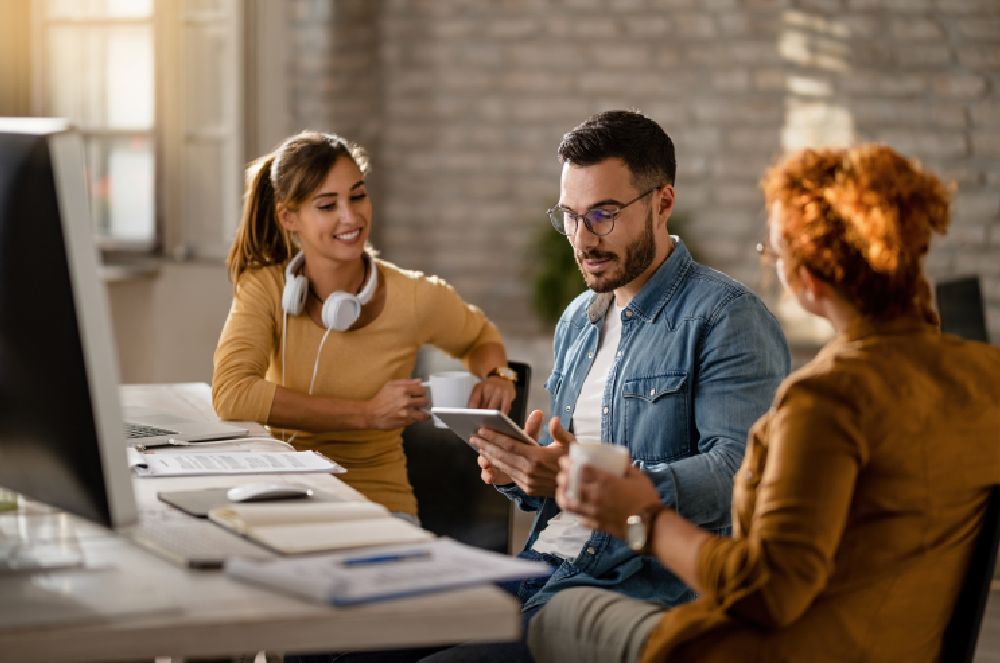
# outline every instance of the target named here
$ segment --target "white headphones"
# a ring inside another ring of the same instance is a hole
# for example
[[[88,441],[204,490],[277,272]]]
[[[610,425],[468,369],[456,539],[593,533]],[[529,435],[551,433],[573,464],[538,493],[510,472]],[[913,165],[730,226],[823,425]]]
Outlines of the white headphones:
[[[373,261],[368,256],[369,276],[358,295],[343,291],[336,291],[330,294],[322,304],[321,318],[324,325],[328,330],[344,331],[350,328],[360,316],[361,308],[371,300],[377,288],[378,281],[377,268]],[[300,251],[288,263],[285,274],[285,283],[282,295],[282,307],[285,312],[292,315],[298,315],[302,313],[307,299],[310,285],[306,276],[297,273],[304,263],[304,254]]]

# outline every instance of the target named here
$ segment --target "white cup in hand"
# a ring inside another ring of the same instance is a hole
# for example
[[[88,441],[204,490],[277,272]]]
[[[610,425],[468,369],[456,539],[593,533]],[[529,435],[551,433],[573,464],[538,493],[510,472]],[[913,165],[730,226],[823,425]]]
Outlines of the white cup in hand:
[[[569,465],[566,489],[567,497],[574,501],[579,501],[580,471],[586,465],[620,476],[624,476],[629,460],[629,455],[626,447],[602,442],[595,438],[578,438],[576,442],[570,445],[568,456],[569,460]]]
[[[458,407],[463,408],[467,407],[470,395],[474,387],[479,381],[478,377],[466,371],[445,371],[431,375],[428,381],[421,383],[430,390],[428,396],[432,406],[441,407]],[[439,428],[447,428],[445,424],[434,416],[434,425]]]

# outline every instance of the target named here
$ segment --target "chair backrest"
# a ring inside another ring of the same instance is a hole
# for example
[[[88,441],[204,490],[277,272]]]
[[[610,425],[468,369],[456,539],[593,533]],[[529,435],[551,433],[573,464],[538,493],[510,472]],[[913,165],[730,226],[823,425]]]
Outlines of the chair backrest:
[[[935,297],[941,320],[941,330],[967,339],[985,342],[989,341],[979,276],[964,276],[938,282],[935,287]]]
[[[981,530],[977,536],[961,588],[957,597],[953,612],[945,631],[939,660],[943,663],[964,663],[973,661],[985,609],[989,595],[1000,542],[1000,486],[993,486],[988,499]]]
[[[437,535],[447,536],[464,543],[505,554],[509,552],[512,520],[511,503],[506,497],[481,481],[476,452],[450,430],[435,427],[430,420],[408,426],[403,432],[403,445],[407,460],[408,476],[418,502],[418,514],[423,527]],[[509,414],[514,421],[523,426],[526,413],[531,370],[529,364],[510,360],[509,365],[517,374],[516,395]]]
[[[517,380],[515,386],[515,398],[510,409],[509,416],[519,425],[523,426],[527,415],[527,408],[528,390],[531,378],[531,368],[527,363],[513,360],[508,362],[509,367],[514,370],[517,376]]]

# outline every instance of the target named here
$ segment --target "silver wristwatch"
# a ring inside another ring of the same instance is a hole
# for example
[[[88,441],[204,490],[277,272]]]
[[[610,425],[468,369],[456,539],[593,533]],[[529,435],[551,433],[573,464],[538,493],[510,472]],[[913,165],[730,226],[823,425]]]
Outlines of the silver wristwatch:
[[[629,516],[626,520],[626,541],[630,549],[639,554],[651,554],[653,528],[657,515],[666,508],[663,504],[654,504],[643,509],[639,512]]]

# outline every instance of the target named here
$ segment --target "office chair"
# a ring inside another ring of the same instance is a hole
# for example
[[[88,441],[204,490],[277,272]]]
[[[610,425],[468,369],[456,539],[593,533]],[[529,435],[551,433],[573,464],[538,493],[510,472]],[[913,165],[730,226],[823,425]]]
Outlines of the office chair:
[[[970,340],[989,342],[979,276],[964,276],[938,282],[935,287],[935,298],[941,320],[941,330]]]
[[[431,420],[410,425],[403,432],[403,447],[406,454],[409,480],[418,502],[418,513],[422,526],[435,534],[449,537],[467,544],[505,554],[509,552],[512,521],[510,501],[492,487],[481,482],[476,452],[449,429],[436,428]],[[508,365],[517,373],[516,392],[509,416],[522,426],[526,417],[528,391],[531,375],[530,365],[511,360]]]
[[[991,487],[981,530],[977,536],[962,585],[959,591],[953,612],[945,631],[939,660],[943,663],[971,663],[974,657],[987,601],[989,597],[1000,538],[1000,485]]]

